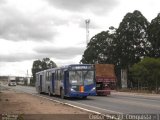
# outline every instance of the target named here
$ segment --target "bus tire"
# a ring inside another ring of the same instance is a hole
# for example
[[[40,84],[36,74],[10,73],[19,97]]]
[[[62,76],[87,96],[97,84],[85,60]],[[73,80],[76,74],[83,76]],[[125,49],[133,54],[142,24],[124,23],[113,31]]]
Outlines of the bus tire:
[[[61,99],[64,99],[64,91],[61,87],[60,91],[60,95]]]

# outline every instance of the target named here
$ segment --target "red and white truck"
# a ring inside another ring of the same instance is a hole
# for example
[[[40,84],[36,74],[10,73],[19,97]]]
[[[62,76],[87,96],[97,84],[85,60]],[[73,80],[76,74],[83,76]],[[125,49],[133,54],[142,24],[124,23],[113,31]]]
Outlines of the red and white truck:
[[[114,90],[116,86],[116,77],[115,73],[114,66],[113,64],[95,64],[95,68],[96,82],[96,89],[97,95],[106,95],[106,96],[111,94],[111,90]]]

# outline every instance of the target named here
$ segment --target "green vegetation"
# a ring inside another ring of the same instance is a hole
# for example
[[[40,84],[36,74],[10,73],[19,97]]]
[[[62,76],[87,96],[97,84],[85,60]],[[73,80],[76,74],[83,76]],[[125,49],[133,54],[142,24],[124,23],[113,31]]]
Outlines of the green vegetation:
[[[111,63],[114,61],[110,59],[113,54],[112,54],[114,47],[112,47],[113,44],[112,43],[114,38],[114,34],[109,33],[109,31],[104,31],[100,33],[91,38],[90,42],[88,44],[87,48],[84,53],[83,57],[81,61],[83,63],[91,63],[89,64],[98,63],[102,63],[106,62]]]
[[[160,86],[160,58],[144,58],[142,61],[136,64],[135,63],[131,69],[131,74],[133,79],[132,82],[134,86],[135,84],[138,89],[145,88],[150,91],[155,90],[157,93]]]
[[[157,17],[151,21],[151,23],[149,27],[148,28],[148,36],[149,34],[148,39],[151,44],[150,52],[150,56],[153,57],[159,58],[160,56],[160,12]]]

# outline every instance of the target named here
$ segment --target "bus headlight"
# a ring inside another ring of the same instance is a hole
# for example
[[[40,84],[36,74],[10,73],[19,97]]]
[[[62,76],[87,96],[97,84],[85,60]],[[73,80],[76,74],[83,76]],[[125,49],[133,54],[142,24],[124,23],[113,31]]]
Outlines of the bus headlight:
[[[91,90],[91,91],[95,91],[96,89],[94,86]]]
[[[72,92],[77,92],[72,88],[69,90]]]

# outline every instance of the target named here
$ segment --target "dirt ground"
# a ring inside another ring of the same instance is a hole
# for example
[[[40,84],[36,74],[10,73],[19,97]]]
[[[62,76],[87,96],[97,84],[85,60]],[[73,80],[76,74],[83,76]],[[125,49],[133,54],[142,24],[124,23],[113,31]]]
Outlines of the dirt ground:
[[[86,114],[87,116],[89,113],[85,111],[75,108],[59,103],[47,100],[46,99],[35,96],[30,95],[30,94],[18,92],[11,90],[5,89],[0,92],[0,114],[4,116],[0,116],[0,119],[1,120],[1,118],[6,117],[5,115],[20,115],[25,116],[27,115],[31,117],[29,118],[26,119],[34,120],[36,118],[39,120],[46,120],[47,118],[50,119],[54,117],[55,120],[55,118],[58,120],[58,118],[66,119],[68,118],[72,118],[76,116],[76,120],[77,119],[83,116],[86,118]],[[10,116],[12,117],[14,116]],[[79,116],[80,115],[82,116]]]

